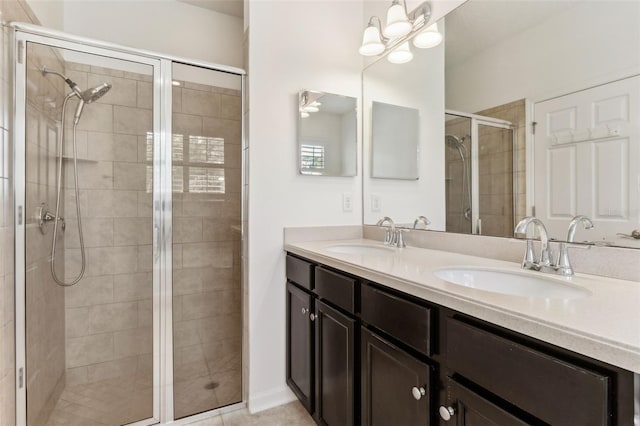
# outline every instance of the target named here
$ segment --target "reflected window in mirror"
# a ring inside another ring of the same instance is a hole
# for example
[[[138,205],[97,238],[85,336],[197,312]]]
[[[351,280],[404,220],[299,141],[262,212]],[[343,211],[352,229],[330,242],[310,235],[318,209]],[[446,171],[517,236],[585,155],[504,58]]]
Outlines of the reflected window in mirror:
[[[314,176],[355,176],[357,165],[356,151],[357,147],[357,103],[356,98],[310,90],[302,90],[298,96],[298,157],[300,174]]]

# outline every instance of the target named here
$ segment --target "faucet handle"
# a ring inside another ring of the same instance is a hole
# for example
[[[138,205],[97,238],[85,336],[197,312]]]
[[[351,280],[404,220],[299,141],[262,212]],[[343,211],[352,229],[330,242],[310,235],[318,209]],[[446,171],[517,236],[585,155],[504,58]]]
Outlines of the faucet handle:
[[[536,260],[534,252],[533,241],[527,238],[526,243],[526,249],[525,254],[523,258],[522,265],[523,268],[527,268],[527,267],[535,264]]]

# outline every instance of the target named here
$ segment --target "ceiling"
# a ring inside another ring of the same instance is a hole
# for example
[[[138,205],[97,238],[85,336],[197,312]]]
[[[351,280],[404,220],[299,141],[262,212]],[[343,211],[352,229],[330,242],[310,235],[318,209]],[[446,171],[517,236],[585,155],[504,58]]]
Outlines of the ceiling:
[[[244,10],[244,0],[176,0],[178,1],[213,11],[242,18]]]
[[[550,1],[530,0],[517,1],[509,0],[472,0],[465,3],[446,16],[445,22],[446,66],[452,66],[463,62],[476,54],[548,19],[552,16],[576,5],[579,1],[573,0]]]

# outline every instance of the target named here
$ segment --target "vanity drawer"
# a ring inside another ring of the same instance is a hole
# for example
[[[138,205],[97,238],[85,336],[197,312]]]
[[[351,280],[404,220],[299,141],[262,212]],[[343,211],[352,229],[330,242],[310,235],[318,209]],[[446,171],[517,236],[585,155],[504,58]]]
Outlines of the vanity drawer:
[[[351,313],[355,313],[355,288],[356,280],[339,273],[327,269],[322,267],[316,267],[315,272],[315,288],[319,297]]]
[[[361,320],[379,329],[428,356],[432,354],[431,334],[432,314],[432,309],[415,303],[366,284],[361,284]]]
[[[291,255],[287,255],[286,260],[286,275],[287,279],[309,290],[313,290],[313,278],[314,264]]]
[[[547,423],[555,425],[608,425],[609,403],[609,377],[573,364],[452,318],[446,318],[446,358],[450,368],[462,376]]]

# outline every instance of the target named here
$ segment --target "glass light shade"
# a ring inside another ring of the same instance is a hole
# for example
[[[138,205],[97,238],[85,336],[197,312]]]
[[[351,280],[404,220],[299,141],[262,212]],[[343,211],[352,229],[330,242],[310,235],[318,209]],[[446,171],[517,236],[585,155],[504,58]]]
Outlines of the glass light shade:
[[[385,47],[381,40],[379,29],[373,25],[369,25],[365,30],[363,36],[363,41],[361,46],[359,49],[359,53],[364,56],[374,56],[378,55],[384,51]]]
[[[403,5],[394,2],[394,4],[388,9],[386,25],[383,30],[383,34],[387,37],[392,39],[395,38],[402,37],[410,33],[413,27],[407,16],[406,12]]]
[[[320,111],[318,110],[320,109],[316,106],[312,104],[305,106],[302,108],[302,112],[311,113]]]
[[[387,56],[388,61],[392,63],[398,64],[407,63],[413,59],[413,54],[410,50],[409,43],[405,42],[399,46]]]
[[[434,23],[418,34],[414,37],[413,42],[414,46],[421,48],[430,48],[434,47],[438,45],[442,42],[443,38],[442,34],[438,30],[437,23]]]
[[[303,112],[300,112],[301,119],[302,118],[307,118],[311,115],[307,112],[302,111]]]

